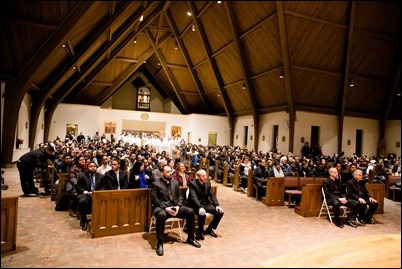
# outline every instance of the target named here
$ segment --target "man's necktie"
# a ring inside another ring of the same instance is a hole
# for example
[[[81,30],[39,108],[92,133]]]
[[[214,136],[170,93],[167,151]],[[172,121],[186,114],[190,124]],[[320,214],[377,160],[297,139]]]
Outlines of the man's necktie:
[[[120,184],[119,177],[119,173],[116,173],[116,175],[118,186],[118,190],[120,190]]]
[[[94,175],[91,179],[91,191],[95,190],[95,177]]]

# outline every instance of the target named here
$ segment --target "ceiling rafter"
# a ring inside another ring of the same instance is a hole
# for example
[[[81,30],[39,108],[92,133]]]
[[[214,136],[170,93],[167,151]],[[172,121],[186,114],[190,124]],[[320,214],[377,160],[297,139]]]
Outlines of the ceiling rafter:
[[[343,129],[345,113],[347,100],[347,95],[349,94],[350,84],[350,71],[351,55],[353,44],[354,27],[355,23],[356,15],[356,3],[352,2],[350,5],[350,13],[348,33],[348,37],[346,43],[346,54],[344,72],[344,80],[342,92],[340,101],[339,99],[341,108],[339,116],[338,141],[338,150],[341,150],[342,147]]]
[[[383,139],[385,134],[385,129],[386,125],[392,105],[395,96],[397,91],[398,83],[400,80],[401,76],[401,72],[402,66],[401,68],[402,63],[400,61],[399,64],[397,72],[394,79],[390,95],[390,98],[385,100],[385,106],[384,104],[385,110],[383,111],[385,111],[380,121],[380,139]],[[401,85],[398,86],[401,87]]]
[[[94,100],[94,103],[102,103],[106,101],[127,79],[131,77],[133,73],[139,69],[144,62],[145,61],[149,59],[156,51],[158,49],[168,41],[171,37],[171,33],[165,33],[165,35],[161,38],[159,43],[157,44],[155,48],[151,48],[146,51],[142,54],[138,60],[138,62],[123,72],[123,74],[119,76],[116,80],[113,81],[113,86],[108,89],[102,93],[101,93],[100,97],[96,98],[96,100]]]
[[[230,129],[231,136],[230,134],[231,144],[233,141],[234,123],[233,114],[233,110],[231,107],[229,99],[226,92],[222,90],[224,85],[221,77],[217,70],[218,69],[214,60],[211,56],[211,50],[208,45],[206,37],[203,29],[201,25],[196,17],[196,10],[193,2],[189,1],[188,3],[191,11],[194,16],[193,22],[194,22],[197,28],[202,41],[202,46],[207,56],[209,63],[211,67],[216,81],[218,86],[218,90],[222,98],[226,114],[227,115]]]
[[[281,43],[282,54],[285,76],[285,86],[288,105],[289,113],[289,151],[293,151],[294,135],[294,129],[296,118],[296,112],[295,108],[294,95],[293,82],[291,72],[291,63],[289,46],[288,33],[286,19],[286,15],[285,4],[281,1],[277,1],[276,3],[278,15],[279,30]]]
[[[122,25],[121,30],[115,33],[115,37],[113,41],[108,43],[105,47],[101,48],[92,59],[93,62],[89,62],[85,64],[84,72],[82,72],[78,79],[72,79],[72,85],[68,87],[68,92],[64,93],[62,99],[79,84],[80,78],[84,78],[88,75],[86,83],[82,84],[77,87],[75,91],[75,95],[78,96],[89,86],[91,82],[98,73],[109,64],[126,45],[132,41],[132,35],[126,35],[129,30],[130,32],[130,27],[138,21],[142,13],[148,12],[151,9],[153,13],[144,20],[143,23],[137,32],[137,34],[146,28],[147,25],[152,22],[155,18],[155,14],[160,12],[156,7],[155,10],[151,4],[144,9],[138,10]],[[104,54],[111,48],[115,46],[118,45],[113,50],[108,58],[104,60]],[[95,68],[91,70],[94,65]]]
[[[241,68],[245,82],[246,88],[248,92],[251,102],[251,109],[253,117],[254,133],[257,137],[259,133],[259,121],[258,108],[258,104],[255,97],[254,89],[251,82],[250,76],[247,70],[247,65],[241,43],[238,36],[238,31],[231,5],[230,1],[225,1],[224,4],[228,18],[229,24],[231,29],[232,37],[236,47],[237,52],[240,58],[241,64]],[[254,148],[258,148],[258,139],[254,139]]]
[[[67,50],[72,57],[68,63],[63,65],[58,69],[58,73],[50,77],[50,81],[46,82],[46,84],[43,88],[43,90],[34,100],[34,104],[33,108],[31,112],[31,123],[30,128],[35,131],[37,126],[37,119],[46,100],[53,91],[55,91],[58,85],[59,81],[62,81],[64,76],[68,75],[70,70],[74,67],[78,68],[77,67],[77,63],[81,61],[85,56],[87,52],[91,49],[91,44],[100,38],[104,33],[120,15],[128,3],[125,3],[123,7],[119,13],[117,13],[115,18],[107,21],[104,26],[97,29],[97,32],[91,35],[91,40],[88,42],[86,42],[86,46],[77,53],[75,53],[70,43],[71,42],[65,42]],[[51,101],[59,103],[65,95],[63,95],[61,99],[57,99],[62,95],[56,92],[55,94],[56,98]],[[73,78],[78,77],[76,81],[80,81],[84,79],[83,72],[79,72],[78,75],[73,76]],[[68,92],[63,94],[68,94]],[[34,133],[33,131],[29,133]],[[31,144],[31,137],[30,142]]]
[[[172,17],[170,13],[171,12],[166,12],[165,15],[168,23],[172,31],[176,41],[179,47],[179,49],[183,56],[186,64],[191,76],[192,77],[196,87],[196,89],[204,106],[205,111],[210,114],[209,106],[205,97],[201,90],[202,89],[202,85],[194,68],[192,65],[190,58],[187,51],[182,41],[179,36],[180,36],[177,28],[173,21]]]
[[[180,88],[178,84],[175,80],[169,69],[167,68],[166,63],[163,57],[155,43],[155,40],[149,30],[146,30],[145,33],[147,36],[151,45],[153,48],[159,61],[162,66],[162,68],[166,75],[180,103],[184,110],[185,114],[189,114],[191,112],[187,103],[180,92]]]
[[[85,2],[85,1],[77,4],[65,19],[60,23],[60,27],[52,34],[25,66],[4,94],[5,101],[6,99],[4,110],[9,112],[9,116],[4,118],[4,126],[10,126],[10,133],[15,134],[16,129],[15,122],[17,121],[18,113],[18,109],[22,100],[28,89],[30,83],[40,69],[55,50],[59,49],[63,41],[71,33],[73,26],[75,26],[95,3],[93,2]],[[9,136],[5,135],[2,140],[3,145],[7,144],[8,150],[4,149],[6,157],[2,155],[2,159],[6,160],[11,158],[14,136]],[[32,124],[37,123],[37,118],[31,117],[29,141],[29,145],[32,149],[34,145],[34,139],[35,133],[32,128]],[[11,94],[12,96],[11,101],[7,101]]]
[[[48,113],[46,113],[45,118],[45,122],[50,122],[54,112],[58,104],[79,84],[84,76],[86,81],[83,84],[82,88],[86,88],[89,84],[95,77],[98,74],[94,72],[90,73],[90,68],[94,65],[97,72],[103,69],[110,61],[115,58],[122,48],[133,39],[129,35],[122,41],[120,40],[128,30],[129,26],[137,20],[138,20],[141,13],[144,12],[152,11],[150,15],[145,19],[142,25],[141,29],[143,29],[158,15],[160,10],[159,5],[157,7],[153,8],[154,5],[151,4],[145,8],[133,13],[129,20],[135,20],[130,24],[125,24],[121,33],[116,35],[115,41],[108,43],[105,48],[102,48],[93,58],[95,62],[86,64],[84,70],[77,75],[73,77],[62,87],[56,92],[57,98],[48,104],[47,109]],[[112,46],[115,42],[117,45],[117,47],[114,51],[114,55],[107,59],[103,59],[102,55],[108,50],[109,46]],[[49,133],[50,123],[49,125],[45,124],[45,139],[47,139],[46,135],[50,134]],[[81,93],[82,91],[80,88],[79,90]]]

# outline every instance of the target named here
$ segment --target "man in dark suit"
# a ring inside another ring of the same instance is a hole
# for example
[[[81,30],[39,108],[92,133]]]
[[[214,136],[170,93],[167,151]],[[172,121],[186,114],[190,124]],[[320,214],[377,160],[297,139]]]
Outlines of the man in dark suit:
[[[124,170],[120,169],[120,164],[119,160],[115,159],[112,159],[111,164],[112,168],[113,169],[106,172],[104,177],[105,187],[106,190],[114,190],[127,189],[128,187],[128,176],[126,172]]]
[[[198,230],[196,240],[204,240],[204,234],[210,235],[213,237],[217,237],[217,236],[213,229],[217,229],[219,223],[223,216],[224,212],[223,208],[219,206],[219,203],[216,197],[211,188],[211,182],[209,181],[205,170],[202,169],[197,171],[196,176],[196,180],[189,182],[189,192],[188,201],[189,205],[198,215]],[[212,215],[214,216],[204,233],[204,226],[206,218],[206,213],[214,214]]]
[[[375,219],[374,221],[373,216],[379,205],[377,200],[371,197],[365,187],[359,183],[363,178],[363,174],[362,170],[358,169],[353,173],[353,178],[349,180],[346,184],[346,188],[349,199],[357,201],[362,205],[360,209],[358,220],[362,224],[366,223],[375,224]],[[367,208],[367,213],[365,212]]]
[[[328,205],[332,205],[335,218],[335,225],[338,227],[343,228],[343,224],[340,219],[340,207],[343,205],[349,208],[350,210],[347,217],[347,224],[355,228],[360,224],[355,221],[358,211],[359,213],[361,207],[360,203],[354,200],[347,200],[346,195],[342,187],[342,183],[338,176],[338,168],[333,167],[329,169],[330,176],[324,182],[322,187],[324,191],[326,200]]]
[[[75,187],[78,193],[77,200],[78,204],[78,208],[81,217],[80,222],[81,229],[86,232],[87,226],[88,220],[86,215],[91,213],[92,195],[94,190],[103,190],[105,182],[104,181],[104,175],[96,172],[97,167],[96,163],[92,161],[88,163],[88,169],[85,173],[80,173]]]
[[[200,248],[201,246],[198,241],[194,238],[194,219],[195,217],[193,209],[183,206],[183,197],[180,191],[180,187],[178,182],[172,179],[172,171],[171,167],[167,165],[163,167],[162,173],[162,177],[152,182],[151,189],[151,200],[153,208],[153,214],[156,219],[156,231],[157,241],[156,254],[161,257],[164,253],[163,250],[163,239],[165,224],[167,218],[175,217],[179,218],[186,219],[188,237],[186,242],[195,247]]]

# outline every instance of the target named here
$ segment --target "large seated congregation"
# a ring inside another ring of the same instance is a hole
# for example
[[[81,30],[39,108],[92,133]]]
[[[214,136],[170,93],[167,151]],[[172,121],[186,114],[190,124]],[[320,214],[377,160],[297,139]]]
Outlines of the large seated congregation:
[[[209,174],[210,180],[214,181],[214,192],[217,193],[217,186],[230,187],[235,191],[244,193],[245,197],[254,197],[268,206],[286,206],[294,208],[294,212],[305,217],[320,217],[325,214],[332,223],[330,208],[324,208],[322,185],[329,176],[329,168],[336,167],[339,171],[339,177],[343,184],[354,177],[348,167],[353,166],[364,173],[363,185],[371,196],[377,200],[379,205],[375,213],[380,214],[384,212],[384,198],[400,199],[400,157],[392,156],[385,158],[362,156],[344,156],[343,151],[329,156],[316,151],[303,149],[303,155],[290,153],[284,154],[277,150],[263,152],[225,145],[219,146],[192,144],[179,140],[165,142],[156,137],[134,140],[128,141],[121,136],[118,140],[110,141],[103,136],[78,140],[74,138],[63,140],[58,138],[53,141],[55,146],[55,160],[48,160],[47,165],[42,167],[42,175],[41,185],[56,204],[56,210],[67,210],[72,217],[81,219],[76,197],[70,181],[75,175],[78,158],[83,157],[86,163],[92,162],[97,164],[97,171],[103,174],[112,169],[110,165],[112,160],[119,160],[120,170],[127,174],[128,181],[132,180],[138,173],[135,163],[142,163],[146,171],[148,186],[132,185],[119,189],[103,189],[93,192],[91,209],[87,213],[91,214],[88,230],[93,237],[97,237],[127,233],[148,231],[151,224],[152,210],[149,187],[162,164],[171,166],[174,171],[173,178],[179,181],[184,195],[187,188],[183,183],[193,180],[198,169],[205,169]],[[184,164],[184,172],[178,168]],[[40,146],[47,147],[47,143]]]

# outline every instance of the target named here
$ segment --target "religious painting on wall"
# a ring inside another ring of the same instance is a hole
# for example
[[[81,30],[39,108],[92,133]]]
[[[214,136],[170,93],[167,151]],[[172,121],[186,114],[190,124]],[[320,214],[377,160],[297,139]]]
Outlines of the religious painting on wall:
[[[77,137],[78,133],[78,124],[66,124],[66,134],[69,134],[71,133],[75,136],[73,137]]]
[[[181,130],[181,126],[172,126],[171,129],[171,137],[176,138],[178,138],[182,136]]]
[[[105,122],[105,133],[111,134],[115,134],[116,132],[116,123],[114,122]]]

